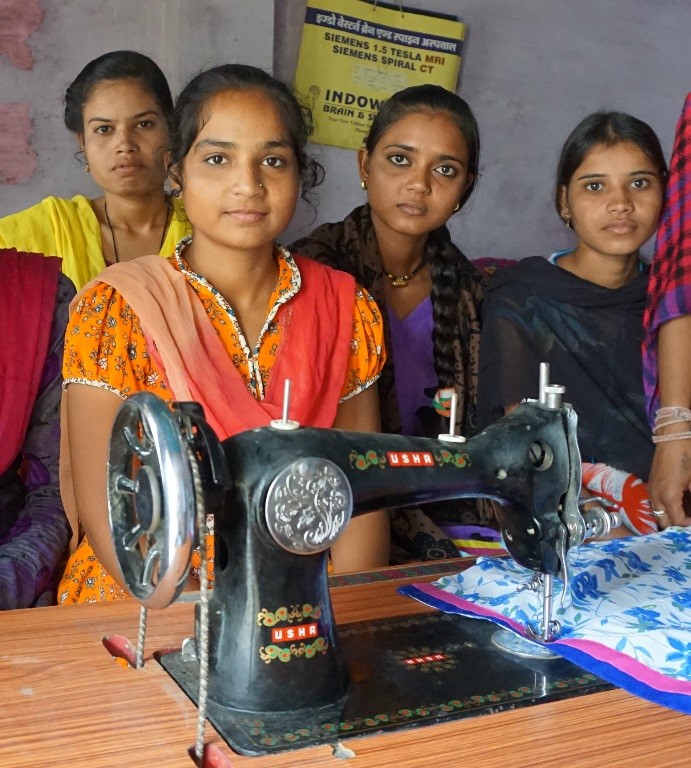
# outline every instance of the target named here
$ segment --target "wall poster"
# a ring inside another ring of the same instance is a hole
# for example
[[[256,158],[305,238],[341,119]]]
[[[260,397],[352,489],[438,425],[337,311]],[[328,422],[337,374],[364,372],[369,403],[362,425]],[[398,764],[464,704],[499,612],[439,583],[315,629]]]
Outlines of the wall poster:
[[[398,90],[412,85],[434,83],[455,92],[466,25],[455,20],[398,7],[391,8],[359,0],[308,0],[295,82],[296,89],[307,101],[314,113],[316,128],[312,140],[319,143],[353,149],[361,146],[380,103]]]

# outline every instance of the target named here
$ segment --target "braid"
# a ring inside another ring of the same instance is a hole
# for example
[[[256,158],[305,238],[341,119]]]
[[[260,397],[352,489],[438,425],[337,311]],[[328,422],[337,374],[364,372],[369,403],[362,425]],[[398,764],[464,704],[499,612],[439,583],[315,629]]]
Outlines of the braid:
[[[432,336],[435,372],[438,378],[440,388],[456,387],[456,358],[453,345],[459,335],[458,316],[459,272],[453,250],[442,247],[433,247],[428,250],[430,254],[430,267],[432,286],[430,295],[432,303],[433,327]],[[431,233],[430,240],[435,237],[435,233]]]

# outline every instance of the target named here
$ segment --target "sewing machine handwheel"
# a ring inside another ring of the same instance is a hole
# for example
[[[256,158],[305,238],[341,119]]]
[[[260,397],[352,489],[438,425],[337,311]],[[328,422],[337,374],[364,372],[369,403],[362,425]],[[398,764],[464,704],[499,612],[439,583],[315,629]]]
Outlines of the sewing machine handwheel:
[[[196,500],[195,487],[195,457],[182,434],[177,419],[163,400],[150,393],[138,393],[126,400],[118,411],[111,435],[108,463],[108,511],[115,550],[128,591],[147,608],[164,608],[179,595],[186,581],[194,542]]]

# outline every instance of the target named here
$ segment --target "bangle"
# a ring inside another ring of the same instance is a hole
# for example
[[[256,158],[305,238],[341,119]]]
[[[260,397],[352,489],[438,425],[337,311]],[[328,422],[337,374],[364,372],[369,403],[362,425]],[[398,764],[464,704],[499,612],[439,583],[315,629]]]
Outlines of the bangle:
[[[654,433],[661,429],[675,424],[682,423],[691,422],[691,409],[678,406],[672,406],[670,407],[663,407],[657,410],[655,418],[655,425],[653,429]]]
[[[691,438],[691,429],[684,432],[662,435],[653,435],[652,441],[656,444],[666,442],[676,441]]]

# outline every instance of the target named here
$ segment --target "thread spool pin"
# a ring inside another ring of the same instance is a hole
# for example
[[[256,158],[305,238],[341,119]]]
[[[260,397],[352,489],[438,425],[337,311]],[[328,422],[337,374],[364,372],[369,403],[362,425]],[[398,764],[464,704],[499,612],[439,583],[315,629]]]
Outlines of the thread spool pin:
[[[270,422],[270,427],[278,430],[287,431],[292,431],[296,430],[300,427],[300,423],[297,421],[289,419],[290,400],[291,390],[291,379],[286,379],[284,383],[284,392],[282,408],[282,419],[275,419]]]
[[[450,412],[449,429],[449,433],[439,434],[438,438],[440,441],[452,443],[462,443],[466,442],[466,438],[461,435],[456,435],[456,423],[457,401],[457,394],[455,391],[451,396]]]

